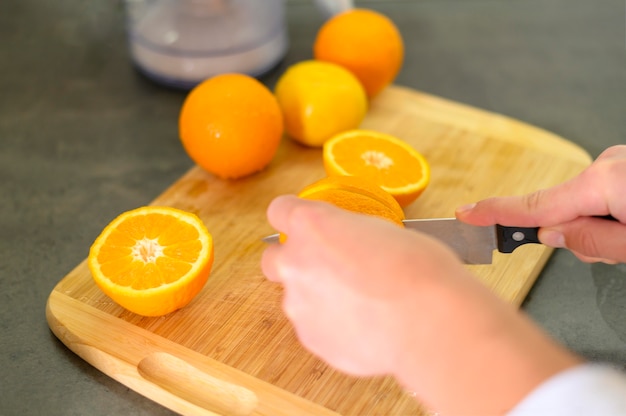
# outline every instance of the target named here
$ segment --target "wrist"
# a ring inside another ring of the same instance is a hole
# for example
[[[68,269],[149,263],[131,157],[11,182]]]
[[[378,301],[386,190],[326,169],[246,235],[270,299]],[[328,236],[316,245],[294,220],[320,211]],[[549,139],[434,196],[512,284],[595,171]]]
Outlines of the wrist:
[[[493,414],[502,413],[511,408],[541,382],[555,374],[580,362],[578,358],[551,340],[514,307],[497,298],[468,273],[452,286],[439,285],[437,289],[425,292],[418,309],[413,312],[415,318],[413,328],[407,328],[395,364],[394,376],[408,390],[414,392],[425,405],[444,414]]]

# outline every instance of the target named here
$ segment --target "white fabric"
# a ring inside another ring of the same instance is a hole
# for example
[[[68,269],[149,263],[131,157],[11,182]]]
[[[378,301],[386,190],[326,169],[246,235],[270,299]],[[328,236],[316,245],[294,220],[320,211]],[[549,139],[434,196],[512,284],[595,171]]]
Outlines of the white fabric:
[[[626,416],[626,374],[604,365],[594,364],[583,364],[556,375],[539,386],[518,404],[508,415],[513,416],[596,416]]]

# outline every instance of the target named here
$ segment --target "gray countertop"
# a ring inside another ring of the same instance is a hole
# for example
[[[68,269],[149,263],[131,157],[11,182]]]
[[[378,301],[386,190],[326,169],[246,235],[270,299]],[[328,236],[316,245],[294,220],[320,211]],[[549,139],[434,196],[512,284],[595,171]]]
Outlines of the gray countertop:
[[[118,213],[148,203],[193,165],[178,142],[177,117],[185,93],[157,86],[136,73],[129,62],[125,37],[123,7],[121,1],[37,0],[3,0],[0,5],[0,189],[3,202],[0,208],[0,310],[1,314],[0,357],[0,415],[100,415],[171,414],[168,410],[131,391],[76,357],[49,331],[45,318],[46,299],[56,283],[87,255],[88,248],[103,227]],[[582,146],[595,158],[607,146],[626,142],[626,45],[623,0],[444,0],[400,1],[357,1],[357,5],[383,11],[399,25],[406,42],[406,61],[396,83],[525,121],[553,132]],[[584,265],[566,251],[556,251],[522,306],[533,319],[561,342],[591,360],[605,361],[623,369],[626,365],[626,266]],[[291,46],[282,64],[260,79],[271,87],[288,64],[311,57],[311,44],[322,19],[310,0],[289,1],[288,16]]]

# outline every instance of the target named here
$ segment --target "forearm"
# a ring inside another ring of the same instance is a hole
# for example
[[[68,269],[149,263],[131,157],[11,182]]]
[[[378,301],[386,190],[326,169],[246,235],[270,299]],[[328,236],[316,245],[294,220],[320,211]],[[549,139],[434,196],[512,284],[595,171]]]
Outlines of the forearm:
[[[404,340],[396,377],[408,390],[416,392],[420,400],[442,415],[461,415],[470,414],[493,415],[506,413],[539,384],[553,375],[579,363],[580,359],[555,343],[512,306],[498,299],[469,275],[461,284],[465,287],[443,288],[424,293],[421,305],[416,309],[415,328]],[[431,312],[424,316],[424,311]]]

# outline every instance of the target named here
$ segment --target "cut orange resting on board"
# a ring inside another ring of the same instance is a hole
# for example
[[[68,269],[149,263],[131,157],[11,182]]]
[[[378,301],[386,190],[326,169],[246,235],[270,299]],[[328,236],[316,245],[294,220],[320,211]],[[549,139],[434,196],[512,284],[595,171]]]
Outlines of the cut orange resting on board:
[[[394,23],[387,17],[373,10],[355,8],[336,15],[327,21],[319,30],[314,43],[314,55],[315,59],[334,63],[342,66],[354,73],[361,82],[370,98],[375,96],[394,80],[401,68],[404,57],[404,47],[401,35]]]
[[[424,191],[430,180],[430,168],[426,159],[407,143],[391,135],[369,130],[351,130],[337,135],[326,142],[323,149],[323,159],[325,168],[328,175],[343,175],[363,177],[376,184],[393,196],[402,207],[406,206],[412,202]]]
[[[121,306],[135,313],[145,316],[161,316],[181,308],[189,303],[203,287],[209,276],[214,257],[212,237],[200,219],[192,213],[168,207],[147,206],[123,213],[106,226],[91,247],[88,258],[88,265],[96,283],[104,293]]]
[[[393,197],[378,186],[364,178],[345,176],[337,176],[335,177],[327,177],[309,185],[300,191],[298,196],[305,199],[325,201],[344,209],[359,213],[376,216],[389,220],[399,225],[403,225],[404,213],[401,207]]]

